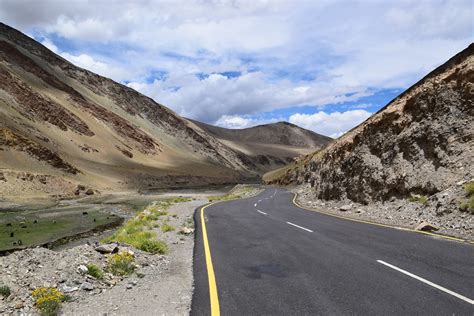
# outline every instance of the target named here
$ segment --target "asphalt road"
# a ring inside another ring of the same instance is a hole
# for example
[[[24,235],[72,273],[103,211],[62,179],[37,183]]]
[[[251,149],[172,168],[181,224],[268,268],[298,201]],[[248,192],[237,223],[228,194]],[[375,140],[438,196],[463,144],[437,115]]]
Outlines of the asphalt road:
[[[293,194],[283,189],[271,188],[253,198],[218,203],[207,207],[204,211],[205,223],[215,278],[221,315],[450,315],[474,315],[474,245],[390,228],[355,222],[301,209],[292,204]],[[200,208],[196,213],[196,241],[194,259],[195,290],[192,303],[191,315],[211,315],[210,288],[204,246],[200,213]]]

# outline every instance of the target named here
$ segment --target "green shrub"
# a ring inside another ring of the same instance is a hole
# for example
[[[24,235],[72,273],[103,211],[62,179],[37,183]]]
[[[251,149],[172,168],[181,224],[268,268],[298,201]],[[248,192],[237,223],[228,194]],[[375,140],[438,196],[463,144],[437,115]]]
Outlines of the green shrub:
[[[123,276],[132,274],[136,268],[134,261],[134,256],[127,251],[123,251],[116,254],[111,255],[108,260],[107,270],[111,273],[118,276]]]
[[[414,194],[415,195],[410,195],[412,196],[408,199],[410,202],[414,202],[419,203],[425,205],[428,201],[428,197],[426,195],[422,195]]]
[[[466,192],[467,199],[462,201],[461,200],[460,209],[461,211],[468,212],[472,214],[474,214],[474,182],[469,182],[464,185],[464,188]]]
[[[88,272],[87,273],[93,277],[100,280],[101,279],[103,279],[104,275],[103,271],[98,266],[93,264],[88,264],[90,265],[87,265]]]
[[[4,285],[5,286],[0,286],[0,295],[5,296],[3,297],[8,297],[11,293],[11,291],[9,287]]]
[[[208,199],[210,202],[215,201],[224,201],[238,199],[242,197],[240,195],[232,194],[226,194],[228,195],[218,196],[212,196],[208,197]]]
[[[161,230],[164,232],[174,231],[175,229],[175,227],[167,223],[166,223],[161,226]]]
[[[57,315],[59,311],[61,302],[63,302],[65,297],[57,288],[51,288],[42,287],[35,289],[32,293],[32,295],[35,300],[35,304],[40,311],[44,315]]]
[[[142,250],[143,251],[155,254],[157,253],[164,254],[168,251],[168,247],[167,244],[162,241],[157,240],[148,239],[144,241],[139,245],[138,249]]]

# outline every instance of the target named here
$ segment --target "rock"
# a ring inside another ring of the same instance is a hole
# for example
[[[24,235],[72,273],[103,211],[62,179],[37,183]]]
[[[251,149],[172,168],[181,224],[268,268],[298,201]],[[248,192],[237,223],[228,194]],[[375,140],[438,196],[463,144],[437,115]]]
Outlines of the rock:
[[[82,274],[86,274],[88,272],[88,268],[84,265],[79,265],[77,269],[78,273]]]
[[[415,229],[421,231],[437,231],[439,228],[425,221],[424,221],[418,225]]]
[[[80,288],[82,289],[80,290],[88,291],[92,291],[94,289],[94,285],[88,282],[83,282]]]
[[[111,243],[109,244],[103,244],[96,247],[95,248],[96,251],[103,254],[116,253],[119,251],[119,246],[118,248],[117,244]]]
[[[89,189],[84,193],[87,195],[93,195],[94,193],[95,192],[91,189]]]
[[[343,212],[349,211],[352,207],[352,205],[348,204],[344,205],[343,205],[339,207],[339,210]]]
[[[76,291],[80,289],[77,287],[72,287],[65,285],[62,287],[62,291],[65,293],[71,293]]]
[[[133,287],[133,285],[131,284],[127,284],[126,287],[126,289],[132,289]]]
[[[25,307],[24,303],[23,302],[19,302],[15,304],[15,309],[21,309]]]
[[[359,208],[359,209],[356,210],[355,213],[361,214],[365,212],[363,210]]]
[[[194,231],[194,229],[192,228],[187,227],[183,227],[182,229],[181,227],[180,233],[183,234],[188,235],[193,233]]]
[[[82,191],[86,190],[85,189],[85,186],[83,185],[78,185],[77,188],[77,190]]]

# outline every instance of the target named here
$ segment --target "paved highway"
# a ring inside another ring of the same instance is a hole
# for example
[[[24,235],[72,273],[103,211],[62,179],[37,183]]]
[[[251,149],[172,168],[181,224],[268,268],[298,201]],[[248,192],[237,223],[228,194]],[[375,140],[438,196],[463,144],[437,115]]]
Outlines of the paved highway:
[[[302,209],[293,204],[293,194],[283,189],[269,188],[256,197],[240,200],[217,203],[196,211],[196,241],[194,259],[195,290],[192,305],[192,315],[272,315],[474,315],[474,245],[416,233],[346,220]]]

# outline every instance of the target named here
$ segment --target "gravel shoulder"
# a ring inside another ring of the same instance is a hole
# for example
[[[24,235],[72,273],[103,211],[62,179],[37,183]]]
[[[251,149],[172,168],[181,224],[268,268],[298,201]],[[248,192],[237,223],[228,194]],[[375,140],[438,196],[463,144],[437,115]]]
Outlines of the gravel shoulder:
[[[436,194],[426,197],[426,201],[411,201],[407,199],[398,199],[394,198],[385,202],[376,202],[365,205],[348,200],[322,200],[317,198],[313,188],[308,185],[301,185],[292,189],[293,192],[298,194],[297,202],[305,207],[319,211],[344,217],[389,225],[393,226],[434,232],[438,234],[474,241],[474,214],[460,210],[459,205],[466,197],[463,186],[467,182],[463,181],[456,184]]]

